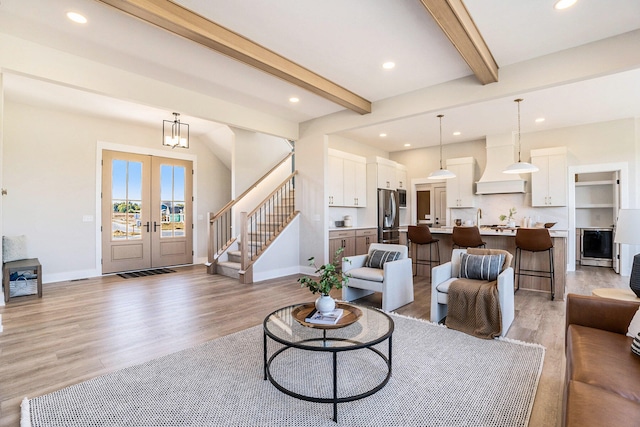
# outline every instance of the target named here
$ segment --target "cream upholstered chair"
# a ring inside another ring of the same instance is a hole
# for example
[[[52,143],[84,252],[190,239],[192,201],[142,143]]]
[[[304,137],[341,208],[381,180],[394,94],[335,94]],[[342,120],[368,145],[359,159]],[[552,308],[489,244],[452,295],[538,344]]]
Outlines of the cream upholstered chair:
[[[430,318],[432,322],[440,322],[447,314],[448,289],[450,284],[459,277],[461,254],[466,253],[467,249],[453,249],[451,261],[433,268],[432,272],[431,309]],[[514,297],[514,271],[512,267],[507,267],[503,266],[503,268],[497,279],[497,283],[502,322],[501,329],[501,336],[505,336],[515,316]],[[510,264],[510,257],[506,263],[504,264]]]
[[[346,257],[343,259],[342,268],[343,273],[349,277],[349,281],[342,289],[342,298],[346,301],[351,301],[378,292],[382,292],[382,310],[391,311],[409,303],[414,300],[412,262],[408,255],[408,248],[404,245],[374,243],[370,245],[369,254]],[[389,258],[387,254],[398,251],[397,260],[380,263],[381,259]],[[383,268],[375,268],[376,263]],[[371,263],[375,266],[366,266]]]

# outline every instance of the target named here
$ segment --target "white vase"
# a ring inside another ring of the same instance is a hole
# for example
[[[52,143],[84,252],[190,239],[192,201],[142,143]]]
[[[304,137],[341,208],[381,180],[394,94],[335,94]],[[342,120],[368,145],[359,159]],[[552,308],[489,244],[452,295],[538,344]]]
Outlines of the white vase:
[[[322,314],[325,314],[333,312],[336,306],[334,299],[328,295],[322,295],[316,299],[315,304],[316,310]]]

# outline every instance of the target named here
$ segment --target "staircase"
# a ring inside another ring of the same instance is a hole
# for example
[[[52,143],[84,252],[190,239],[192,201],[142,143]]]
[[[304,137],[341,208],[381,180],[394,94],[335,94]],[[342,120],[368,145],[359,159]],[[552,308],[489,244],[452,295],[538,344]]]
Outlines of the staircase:
[[[291,218],[292,212],[295,213],[294,189],[291,189],[287,194],[277,200],[277,205],[275,205],[274,213],[268,213],[264,215],[264,221],[256,223],[255,230],[248,232],[248,243],[250,247],[246,249],[248,253],[256,253],[266,248],[269,242],[275,239],[278,233],[282,231]],[[237,238],[238,249],[226,251],[227,257],[227,261],[220,261],[215,264],[215,273],[233,278],[240,278],[240,271],[242,268],[242,241]]]
[[[253,264],[286,227],[299,214],[295,209],[294,189],[296,170],[292,173],[282,182],[249,213],[241,212],[239,216],[234,213],[234,207],[274,171],[292,157],[294,153],[290,154],[237,199],[228,203],[224,208],[214,215],[209,214],[209,273],[223,275],[234,278],[238,278],[241,283],[253,283]],[[241,229],[239,234],[232,232],[234,217],[238,223],[234,226]]]

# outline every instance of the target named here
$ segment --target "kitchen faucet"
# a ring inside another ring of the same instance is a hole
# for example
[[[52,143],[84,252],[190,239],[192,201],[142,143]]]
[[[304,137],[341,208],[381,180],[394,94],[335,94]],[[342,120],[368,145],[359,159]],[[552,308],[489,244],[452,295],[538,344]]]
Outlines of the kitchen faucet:
[[[479,207],[477,210],[476,217],[476,225],[479,229],[480,227],[479,219],[482,219],[482,211]]]

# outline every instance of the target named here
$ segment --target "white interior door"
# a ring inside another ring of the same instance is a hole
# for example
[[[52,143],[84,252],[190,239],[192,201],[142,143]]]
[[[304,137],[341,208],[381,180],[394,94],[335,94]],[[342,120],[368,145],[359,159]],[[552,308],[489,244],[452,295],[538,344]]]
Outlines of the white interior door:
[[[102,194],[102,274],[117,272],[154,268],[193,263],[192,240],[192,163],[188,161],[103,150]]]
[[[615,171],[614,175],[613,194],[613,203],[614,233],[614,237],[617,224],[617,218],[620,207],[620,171]],[[612,251],[613,260],[612,267],[616,273],[620,274],[620,244],[613,243],[613,253]]]

